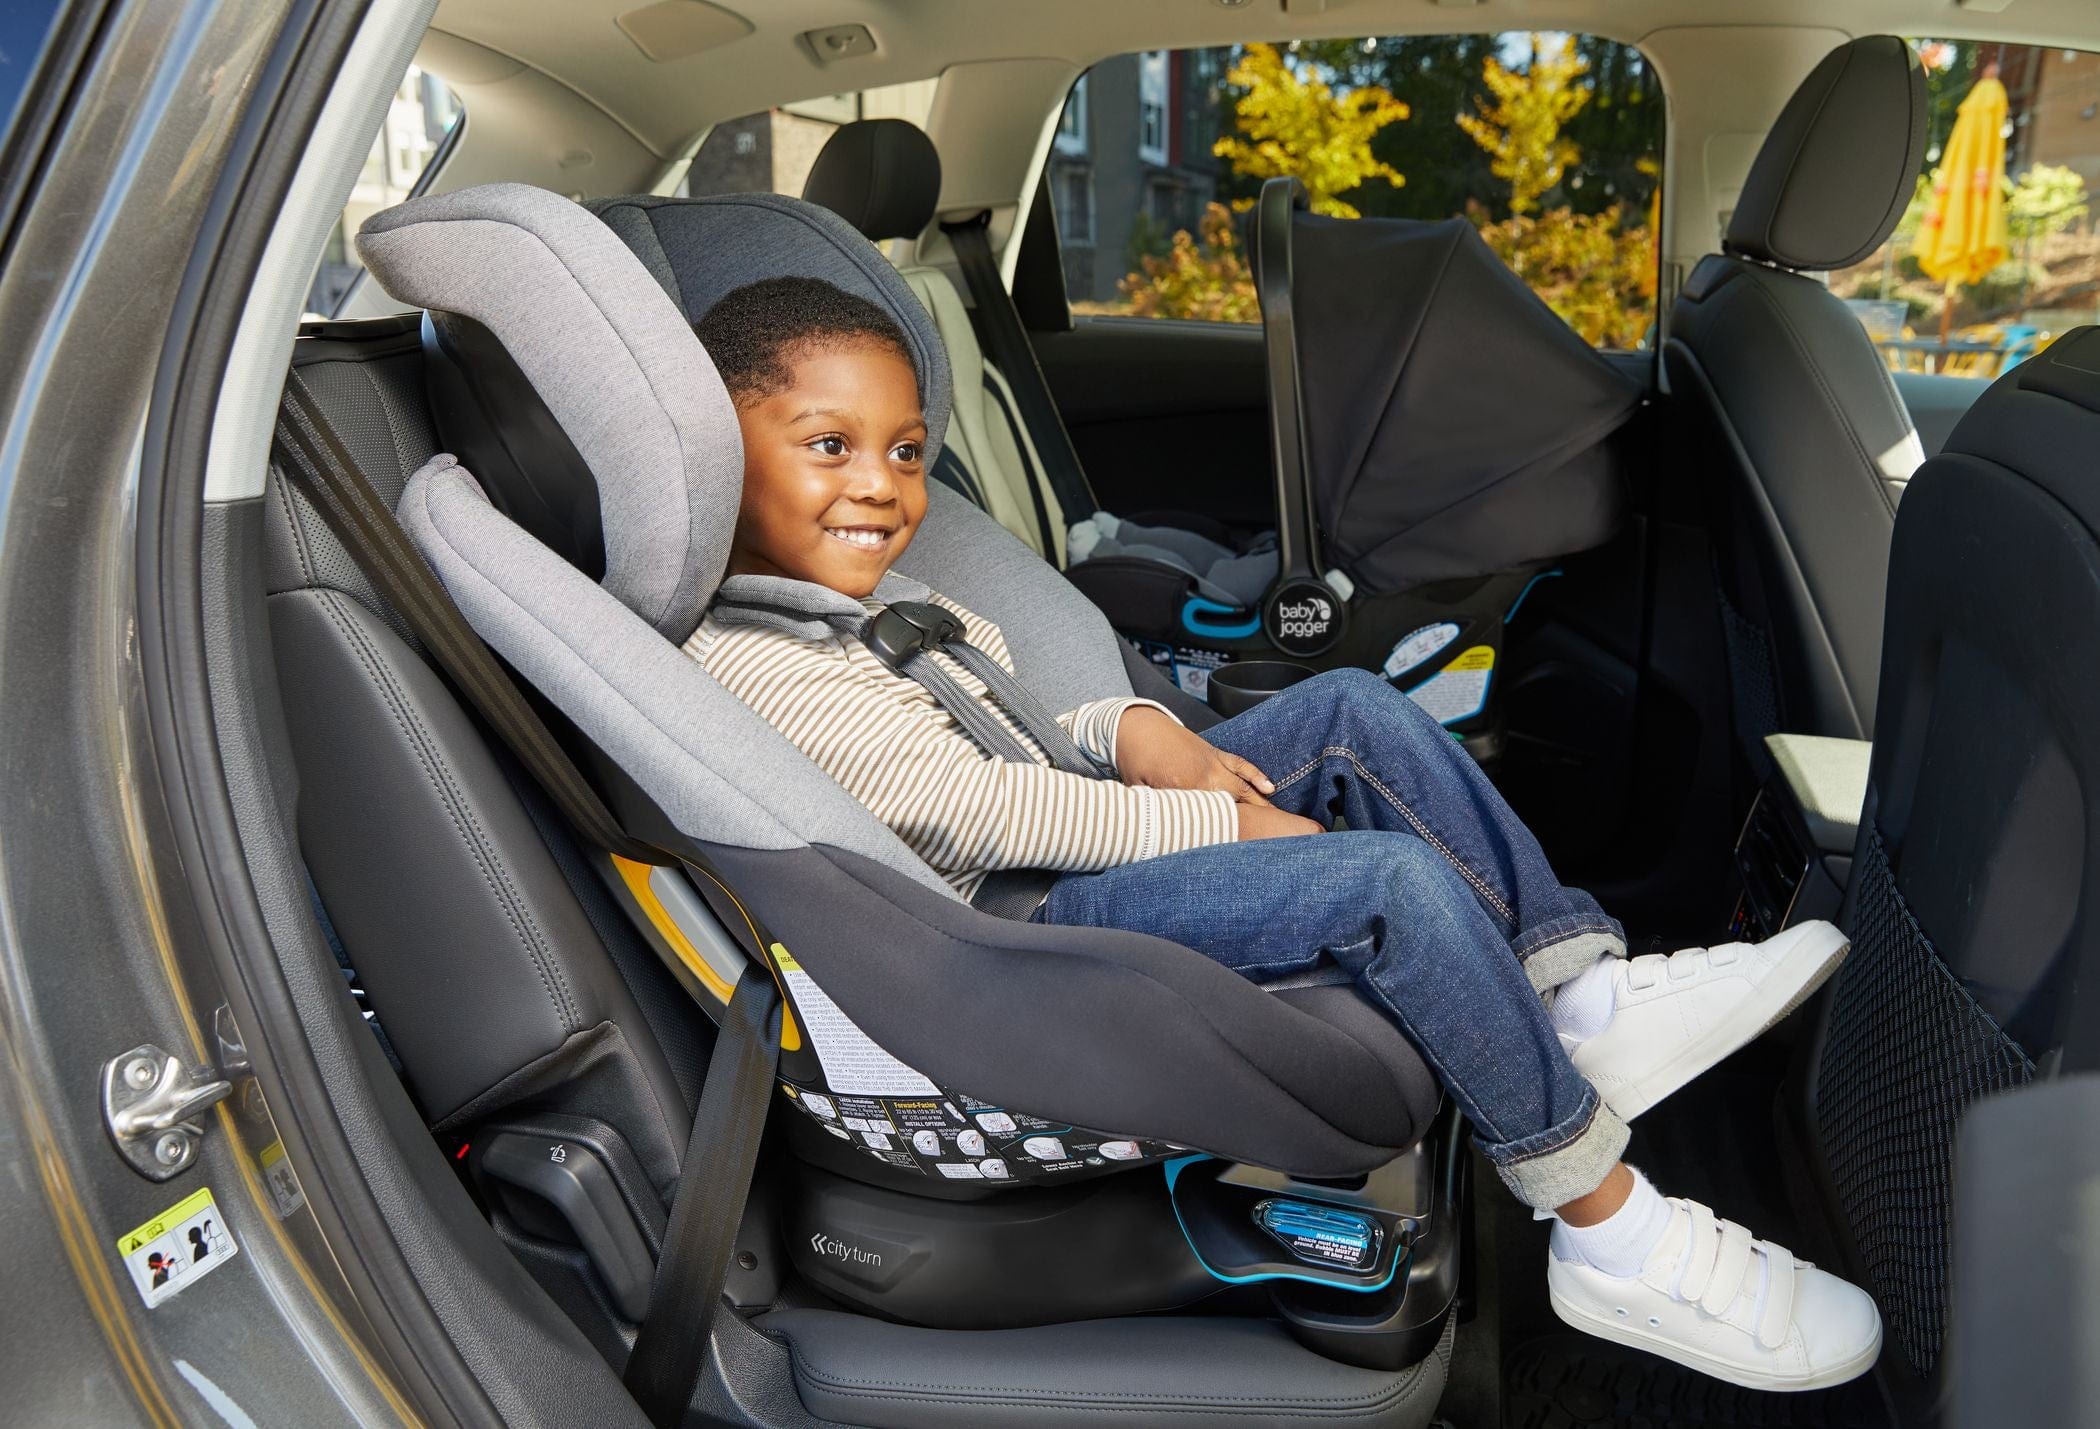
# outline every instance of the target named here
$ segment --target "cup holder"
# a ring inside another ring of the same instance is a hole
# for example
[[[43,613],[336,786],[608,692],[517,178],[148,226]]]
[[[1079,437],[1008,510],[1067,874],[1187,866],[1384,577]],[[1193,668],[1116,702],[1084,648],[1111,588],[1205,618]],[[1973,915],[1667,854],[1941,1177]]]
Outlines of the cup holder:
[[[1228,718],[1246,711],[1273,695],[1314,675],[1314,669],[1291,662],[1262,660],[1234,662],[1212,670],[1208,680],[1208,703],[1219,715]]]

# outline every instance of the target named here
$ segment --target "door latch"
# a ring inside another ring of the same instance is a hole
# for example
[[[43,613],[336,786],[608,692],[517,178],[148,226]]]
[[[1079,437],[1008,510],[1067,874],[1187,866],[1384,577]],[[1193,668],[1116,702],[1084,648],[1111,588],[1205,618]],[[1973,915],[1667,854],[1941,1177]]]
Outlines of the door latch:
[[[192,1069],[158,1046],[146,1043],[105,1063],[100,1082],[105,1123],[118,1150],[136,1171],[154,1181],[165,1181],[191,1165],[205,1131],[197,1117],[230,1094],[231,1086],[212,1066]]]

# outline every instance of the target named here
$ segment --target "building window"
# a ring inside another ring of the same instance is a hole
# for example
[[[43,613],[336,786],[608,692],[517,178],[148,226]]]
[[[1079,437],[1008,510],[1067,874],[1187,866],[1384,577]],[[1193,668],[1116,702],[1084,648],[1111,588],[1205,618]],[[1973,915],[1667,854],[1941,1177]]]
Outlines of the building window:
[[[1087,150],[1087,78],[1083,74],[1073,88],[1060,114],[1054,142],[1057,152],[1082,156]]]
[[[1139,64],[1139,102],[1137,152],[1140,162],[1164,166],[1167,162],[1167,110],[1169,94],[1168,51],[1150,51],[1141,54]]]
[[[1056,222],[1061,243],[1069,246],[1092,247],[1095,241],[1093,176],[1089,169],[1082,167],[1061,168],[1055,175],[1052,188]]]

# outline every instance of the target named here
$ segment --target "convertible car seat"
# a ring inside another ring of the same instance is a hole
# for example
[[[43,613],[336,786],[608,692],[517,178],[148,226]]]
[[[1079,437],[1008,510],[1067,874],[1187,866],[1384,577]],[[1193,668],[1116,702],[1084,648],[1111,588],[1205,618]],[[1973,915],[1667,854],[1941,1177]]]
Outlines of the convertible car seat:
[[[1976,1099],[2057,1071],[2089,1071],[2100,1064],[2100,1022],[2091,1003],[2100,970],[2100,568],[2100,490],[2093,481],[2093,453],[2100,448],[2100,328],[2079,328],[1998,380],[1959,422],[1942,452],[1918,469],[1895,522],[1871,768],[1847,899],[1853,951],[1839,974],[1819,1040],[1808,1107],[1828,1196],[1904,1363],[1917,1406],[1933,1401],[1947,1311],[1950,1163],[1960,1117]]]
[[[1888,544],[1900,496],[1924,452],[1886,367],[1857,319],[1815,274],[1861,261],[1887,240],[1911,197],[1926,142],[1924,76],[1903,39],[1872,35],[1840,46],[1820,62],[1789,99],[1756,157],[1727,229],[1723,252],[1700,260],[1674,302],[1663,358],[1672,392],[1698,414],[1711,480],[1722,605],[1740,746],[1754,768],[1763,769],[1763,736],[1776,730],[1863,739],[1874,726]]]
[[[577,1314],[616,1359],[634,1316],[621,1308],[637,1246],[653,1255],[705,1041],[663,1004],[668,973],[709,1014],[755,954],[784,990],[777,1139],[744,1232],[754,1266],[731,1276],[740,1309],[719,1336],[753,1364],[792,1374],[805,1406],[825,1418],[862,1423],[1063,1423],[1115,1410],[1174,1425],[1247,1415],[1418,1425],[1432,1412],[1448,1354],[1462,1166],[1454,1122],[1424,1067],[1392,1028],[1344,986],[1262,990],[1183,948],[1135,936],[1006,921],[964,905],[844,793],[705,675],[678,647],[719,578],[742,469],[730,408],[663,276],[696,292],[707,268],[810,272],[882,301],[912,335],[936,445],[945,369],[924,312],[874,251],[825,213],[766,195],[652,206],[639,216],[664,240],[653,275],[603,224],[557,195],[505,185],[420,200],[374,219],[360,240],[372,272],[391,294],[427,308],[419,354],[395,331],[393,361],[421,357],[446,444],[475,448],[488,464],[470,473],[448,454],[408,484],[400,515],[468,618],[505,659],[571,722],[581,747],[603,757],[609,798],[684,866],[623,864],[507,811],[546,805],[484,748],[463,766],[472,727],[383,612],[284,628],[284,652],[321,651],[287,682],[305,685],[301,767],[333,778],[316,802],[316,884],[414,1087],[482,1051],[477,1018],[418,1020],[405,987],[448,1009],[504,985],[520,1008],[550,1007],[536,1045],[424,1096],[528,1260],[565,1257]],[[1047,699],[1073,701],[1130,689],[1117,643],[1101,618],[1042,562],[961,497],[937,489],[905,574],[939,586],[1001,622],[1024,678]],[[484,1111],[568,1116],[585,1152],[611,1145],[602,1127],[632,1119],[637,1086],[656,1102],[663,1157],[601,1158],[618,1216],[567,1215],[591,1189],[510,1182]],[[459,889],[412,877],[425,846],[356,833],[393,826],[368,765],[430,810],[425,839],[452,838],[462,884],[489,890],[478,973],[455,972],[418,913]],[[399,471],[432,434],[404,441],[372,412],[409,404],[391,385],[378,402],[347,410],[363,460]],[[543,901],[519,902],[511,871],[563,846]],[[448,734],[434,763],[428,721],[404,722],[399,687],[417,681]],[[621,979],[604,973],[608,948],[646,946],[664,961]],[[281,486],[286,546],[313,542]],[[704,278],[720,292],[746,279],[734,270]],[[579,968],[596,960],[597,990],[579,991]]]

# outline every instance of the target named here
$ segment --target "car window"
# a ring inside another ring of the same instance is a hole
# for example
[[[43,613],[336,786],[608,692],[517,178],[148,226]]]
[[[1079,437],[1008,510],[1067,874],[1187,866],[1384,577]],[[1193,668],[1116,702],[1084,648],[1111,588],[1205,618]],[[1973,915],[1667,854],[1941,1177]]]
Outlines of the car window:
[[[2100,54],[2050,47],[1923,38],[1912,41],[1926,70],[1928,100],[1926,155],[1910,202],[1890,241],[1859,264],[1830,274],[1831,289],[1852,307],[1892,369],[1991,379],[2071,327],[2100,320],[2100,231],[2096,231],[2093,193],[2100,171]]]
[[[350,240],[367,218],[416,194],[434,177],[441,158],[464,116],[458,96],[433,75],[411,65],[397,90],[340,218],[331,231],[305,304],[307,318],[334,317],[362,269]]]
[[[782,106],[716,123],[704,138],[675,192],[679,197],[745,192],[770,192],[798,196],[821,148],[841,125],[861,118],[900,117],[923,127],[931,108],[937,79],[880,87]]]
[[[1316,210],[1341,217],[1468,218],[1495,252],[1583,337],[1598,346],[1635,349],[1652,341],[1659,256],[1654,242],[1665,112],[1655,74],[1636,48],[1597,37],[1522,32],[1493,35],[1368,38],[1148,52],[1105,60],[1080,77],[1060,115],[1049,158],[1048,180],[1072,308],[1082,313],[1254,323],[1259,316],[1239,221],[1268,177],[1291,174],[1306,184]]]

